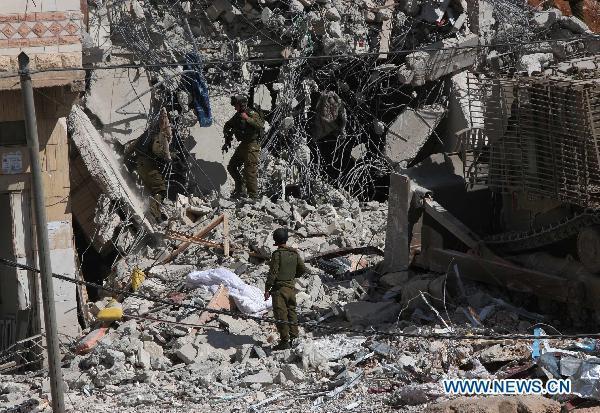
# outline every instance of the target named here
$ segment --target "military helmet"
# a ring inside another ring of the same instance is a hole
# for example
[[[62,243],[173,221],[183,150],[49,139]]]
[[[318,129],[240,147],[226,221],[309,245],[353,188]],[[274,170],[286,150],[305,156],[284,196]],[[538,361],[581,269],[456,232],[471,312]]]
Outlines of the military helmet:
[[[285,244],[288,240],[288,233],[287,229],[283,228],[279,228],[274,231],[273,236],[274,241],[276,246],[279,245]]]
[[[234,106],[237,104],[246,105],[248,104],[248,97],[242,94],[239,94],[231,96],[231,105]]]

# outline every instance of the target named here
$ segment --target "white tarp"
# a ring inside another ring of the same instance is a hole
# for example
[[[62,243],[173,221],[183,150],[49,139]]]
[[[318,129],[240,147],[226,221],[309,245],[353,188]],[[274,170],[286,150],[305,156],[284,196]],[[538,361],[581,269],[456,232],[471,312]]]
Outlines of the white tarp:
[[[218,288],[222,284],[228,288],[230,297],[232,297],[239,310],[246,314],[254,314],[263,312],[272,308],[272,301],[270,297],[266,302],[264,299],[264,293],[257,287],[249,285],[244,282],[233,272],[225,268],[217,268],[204,271],[195,271],[190,273],[186,278],[186,286],[189,288],[198,288],[204,286],[209,288],[214,293]]]

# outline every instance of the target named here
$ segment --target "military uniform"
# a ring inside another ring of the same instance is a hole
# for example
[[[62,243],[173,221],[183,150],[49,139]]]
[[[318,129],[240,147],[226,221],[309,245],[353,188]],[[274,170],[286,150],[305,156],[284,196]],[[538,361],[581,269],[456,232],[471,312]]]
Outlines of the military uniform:
[[[572,15],[576,17],[585,23],[584,8],[584,0],[568,0]],[[545,2],[543,8],[548,9],[552,7],[556,7],[555,0],[550,0]]]
[[[171,160],[171,155],[169,149],[169,145],[172,138],[171,129],[166,110],[162,107],[159,118],[158,131],[154,130],[146,131],[133,145],[126,153],[131,152],[135,152],[136,171],[144,186],[151,195],[149,212],[158,220],[161,216],[160,206],[163,200],[166,196],[167,188],[166,182],[160,170]]]
[[[584,0],[569,0],[569,4],[573,15],[582,21],[585,22],[584,9]]]
[[[270,263],[270,268],[269,275],[264,289],[272,295],[273,311],[275,319],[297,323],[295,282],[295,278],[307,272],[304,263],[297,250],[286,246],[279,246],[277,250],[273,252]],[[299,333],[297,324],[278,324],[277,327],[280,337],[281,343],[286,343],[298,337]]]
[[[257,197],[258,193],[258,185],[257,181],[260,150],[259,139],[263,130],[264,122],[257,112],[252,110],[247,110],[248,120],[243,120],[241,113],[237,113],[224,125],[225,147],[230,147],[234,135],[240,143],[233,155],[228,165],[227,169],[235,183],[235,192],[239,194],[243,193],[244,182],[248,196]],[[239,170],[243,167],[243,177]]]

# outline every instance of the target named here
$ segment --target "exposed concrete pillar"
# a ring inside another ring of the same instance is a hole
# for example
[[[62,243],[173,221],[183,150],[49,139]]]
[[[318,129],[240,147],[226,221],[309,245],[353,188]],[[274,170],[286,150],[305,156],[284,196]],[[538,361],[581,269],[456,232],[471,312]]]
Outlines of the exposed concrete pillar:
[[[392,174],[390,177],[390,183],[388,205],[388,218],[386,234],[386,239],[384,265],[386,272],[395,272],[404,271],[408,269],[410,262],[409,250],[410,246],[410,231],[408,214],[411,200],[410,179],[404,175]]]

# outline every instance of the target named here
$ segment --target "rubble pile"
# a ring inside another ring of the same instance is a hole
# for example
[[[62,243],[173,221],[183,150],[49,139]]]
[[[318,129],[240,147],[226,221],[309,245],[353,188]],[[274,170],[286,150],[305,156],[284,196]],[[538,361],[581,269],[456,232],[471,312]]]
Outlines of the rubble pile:
[[[456,133],[471,123],[468,108],[454,103],[467,86],[461,80],[465,70],[487,73],[514,71],[534,74],[569,57],[598,51],[598,41],[583,22],[554,8],[541,10],[521,1],[505,0],[492,2],[440,1],[399,1],[294,0],[289,2],[218,0],[203,2],[182,2],[173,8],[169,1],[118,1],[120,7],[109,7],[107,2],[93,2],[90,34],[96,45],[104,51],[102,62],[121,63],[140,62],[153,66],[138,72],[124,71],[114,77],[95,70],[86,102],[105,138],[123,145],[140,135],[147,123],[156,117],[161,105],[170,105],[170,116],[182,142],[191,137],[199,142],[207,128],[199,128],[187,74],[193,53],[203,78],[201,88],[208,94],[216,121],[222,94],[249,92],[251,104],[265,111],[268,126],[262,143],[261,168],[267,170],[270,154],[286,161],[285,184],[270,181],[260,186],[271,195],[285,191],[286,184],[297,183],[310,195],[311,184],[325,178],[364,200],[385,194],[385,176],[418,160],[424,148],[445,140],[451,147]],[[191,151],[184,142],[179,147],[181,160],[192,165],[198,160],[219,158],[210,144]],[[206,179],[206,171],[184,171],[187,191],[196,192]],[[160,85],[152,90],[152,104],[148,94],[136,98],[140,89],[149,90],[150,85]],[[105,96],[111,88],[123,89],[123,96]],[[150,113],[141,117],[132,115],[151,107]],[[427,121],[417,122],[423,112]],[[118,107],[115,115],[106,109]],[[419,136],[407,142],[405,136]],[[125,123],[127,128],[114,127]]]
[[[478,399],[450,396],[442,384],[445,379],[571,378],[577,398],[600,402],[599,342],[592,340],[553,340],[543,336],[572,329],[563,310],[538,314],[529,299],[461,279],[457,267],[436,273],[405,267],[392,273],[382,260],[388,235],[408,240],[402,256],[433,254],[428,245],[412,245],[408,232],[419,231],[426,218],[400,235],[400,218],[388,215],[389,174],[399,172],[416,177],[405,198],[397,202],[408,217],[411,202],[451,223],[444,228],[472,250],[480,248],[477,231],[471,231],[432,198],[436,170],[444,170],[464,192],[465,178],[457,165],[463,148],[462,133],[488,126],[472,112],[487,109],[488,94],[482,84],[500,73],[536,75],[559,68],[563,73],[576,71],[571,59],[600,52],[600,43],[584,22],[555,8],[534,7],[519,0],[480,1],[300,0],[115,1],[89,0],[91,17],[86,49],[98,58],[80,105],[73,108],[67,124],[83,190],[73,191],[73,218],[81,228],[78,233],[111,271],[99,276],[98,297],[78,307],[88,325],[83,338],[64,344],[63,374],[68,388],[66,400],[74,411],[102,412],[111,411],[358,411],[555,413],[576,398],[560,400],[529,396]],[[225,155],[221,149],[223,123],[233,114],[227,96],[244,92],[266,125],[260,144],[259,199],[230,198]],[[295,280],[301,334],[290,350],[274,351],[277,335],[270,299],[263,295],[273,244],[274,229],[289,228],[290,242],[307,264],[308,274]],[[2,411],[48,411],[49,384],[42,371],[1,376],[0,405]],[[140,138],[155,133],[165,161],[152,166],[147,174],[164,178],[166,189],[153,190],[138,183],[143,154],[134,162],[127,156]],[[496,334],[535,334],[535,340],[487,339],[485,335]],[[430,228],[431,250],[444,248],[443,235]],[[105,308],[118,308],[116,319],[102,319]],[[96,205],[95,212],[77,206],[84,197]],[[134,64],[135,68],[102,69],[101,65]],[[148,213],[151,201],[158,205],[158,215]],[[580,66],[593,64],[582,58]]]
[[[513,305],[500,290],[491,290],[469,281],[464,284],[453,275],[393,273],[381,274],[380,259],[370,256],[349,260],[351,265],[329,259],[311,262],[309,257],[371,240],[371,246],[384,247],[385,203],[348,201],[314,207],[300,200],[272,202],[266,198],[254,203],[179,197],[177,204],[166,204],[170,219],[163,225],[179,233],[193,233],[224,212],[228,214],[231,256],[223,256],[223,228],[217,228],[205,239],[213,245],[193,245],[167,263],[159,264],[166,254],[157,244],[142,254],[119,261],[112,282],[114,286],[124,283],[134,267],[150,267],[138,293],[175,303],[166,305],[137,297],[126,297],[122,303],[125,315],[122,321],[91,326],[82,342],[67,344],[69,351],[63,362],[63,373],[68,389],[66,400],[75,411],[165,411],[228,410],[360,411],[365,408],[381,411],[467,411],[480,402],[470,399],[448,399],[440,381],[450,378],[509,378],[522,373],[534,377],[580,377],[580,369],[594,371],[595,342],[544,340],[538,357],[526,341],[451,340],[393,337],[371,332],[423,334],[478,333],[495,330],[528,333],[541,321],[561,327],[560,322]],[[234,292],[241,285],[257,289],[260,301],[268,268],[263,258],[272,251],[271,230],[285,223],[295,230],[289,244],[299,248],[309,263],[310,273],[296,281],[302,338],[292,350],[272,351],[277,335],[274,325],[248,316],[270,316],[265,310],[257,314],[243,306]],[[4,377],[0,389],[0,407],[9,411],[28,405],[43,411],[50,390],[42,372]],[[521,411],[535,413],[560,411],[556,401],[529,396],[507,400]],[[96,315],[109,298],[90,305],[88,310]],[[599,399],[597,392],[586,393],[585,380],[581,375],[581,393]],[[485,399],[490,413],[501,400]],[[197,284],[202,273],[217,281]],[[204,313],[201,308],[225,310],[225,314]],[[337,333],[327,328],[346,328]],[[182,241],[172,241],[175,248]]]

